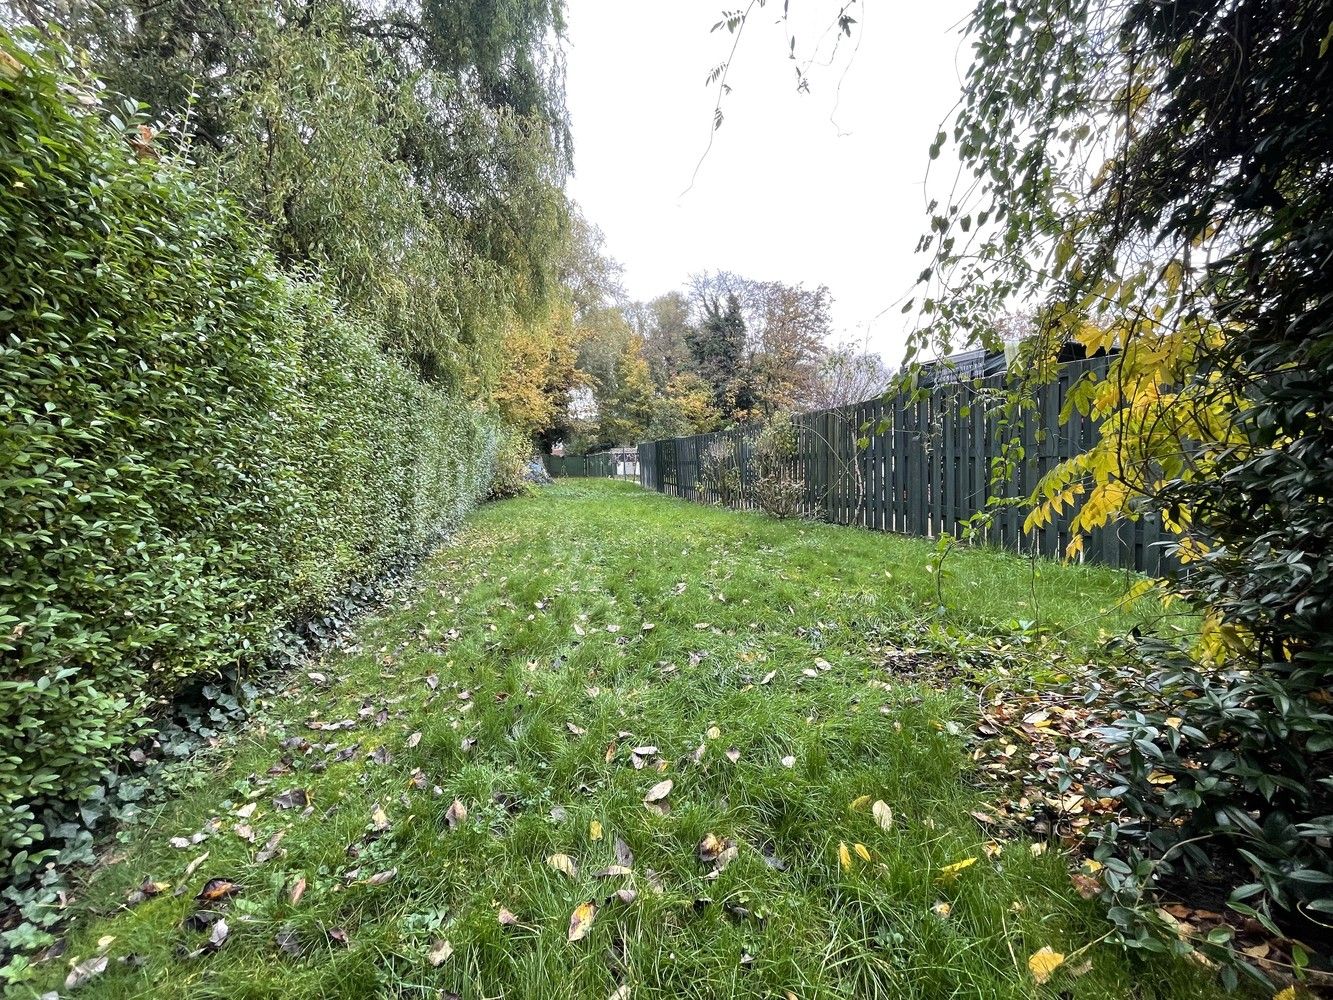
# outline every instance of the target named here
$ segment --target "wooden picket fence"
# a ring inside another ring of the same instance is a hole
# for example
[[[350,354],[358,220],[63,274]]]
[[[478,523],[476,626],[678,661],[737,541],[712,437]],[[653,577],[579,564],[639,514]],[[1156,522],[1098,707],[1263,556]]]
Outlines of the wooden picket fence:
[[[984,542],[1018,552],[1063,558],[1070,539],[1068,511],[1032,534],[1021,530],[1028,508],[1022,503],[1049,468],[1089,448],[1097,434],[1096,422],[1074,411],[1064,425],[1058,419],[1071,386],[1088,370],[1106,371],[1105,358],[1062,364],[1057,378],[1035,392],[1035,403],[1005,427],[997,404],[1003,397],[1006,375],[993,376],[796,416],[797,444],[796,471],[805,486],[804,512],[834,523],[927,537],[961,536],[969,519],[996,498],[1019,501],[999,509],[981,537]],[[640,483],[647,488],[686,499],[753,509],[749,487],[754,481],[754,432],[728,431],[639,444]],[[1172,567],[1161,545],[1165,534],[1157,517],[1147,515],[1093,532],[1084,543],[1084,560],[1158,575]],[[711,447],[725,450],[740,471],[741,487],[724,496],[700,482],[700,464]],[[1012,474],[1002,482],[992,483],[992,470],[1000,460],[1003,443],[1012,438],[1020,444]]]

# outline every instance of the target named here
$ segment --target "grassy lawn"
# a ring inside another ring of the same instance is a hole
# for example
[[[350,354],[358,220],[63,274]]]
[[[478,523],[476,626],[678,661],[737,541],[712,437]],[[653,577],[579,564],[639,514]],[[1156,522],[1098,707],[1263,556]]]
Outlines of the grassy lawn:
[[[1105,945],[1071,955],[1106,930],[1094,906],[1072,892],[1065,858],[1015,838],[986,851],[991,836],[968,814],[985,801],[971,777],[965,736],[977,696],[963,685],[900,678],[894,650],[909,646],[943,658],[965,636],[1005,634],[1012,619],[1040,619],[1083,649],[1132,623],[1113,607],[1125,580],[1112,571],[1044,564],[1034,579],[1025,560],[981,550],[951,555],[941,614],[924,542],[704,508],[611,482],[567,483],[484,509],[422,569],[420,590],[363,627],[359,647],[293,677],[245,729],[199,760],[197,781],[147,815],[85,889],[68,949],[41,988],[55,988],[73,963],[105,951],[109,966],[79,990],[80,997],[330,997],[809,998],[1208,997],[1216,991],[1177,963],[1133,964]],[[210,951],[210,930],[184,927],[209,879],[231,879],[236,891],[220,906],[228,935]],[[1026,959],[1044,945],[1071,956],[1044,986],[1035,983]],[[597,909],[583,939],[569,941],[572,914],[590,900]],[[125,901],[145,879],[170,885],[136,906]],[[644,797],[666,780],[671,788],[651,809]]]

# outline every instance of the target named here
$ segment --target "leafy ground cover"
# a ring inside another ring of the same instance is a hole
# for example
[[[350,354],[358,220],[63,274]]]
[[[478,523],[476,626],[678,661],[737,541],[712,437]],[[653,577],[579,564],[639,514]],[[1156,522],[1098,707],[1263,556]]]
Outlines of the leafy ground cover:
[[[1164,956],[1136,960],[1097,942],[1108,929],[1094,904],[1079,898],[1060,850],[996,832],[977,820],[989,800],[969,742],[986,671],[1023,685],[1018,649],[1044,647],[1033,620],[1065,635],[1044,659],[1088,654],[1103,631],[1122,632],[1136,621],[1116,604],[1125,580],[1107,569],[1038,565],[993,551],[956,552],[942,590],[926,568],[930,543],[700,507],[613,483],[582,481],[485,507],[421,571],[418,590],[366,625],[355,646],[289,678],[247,726],[201,757],[193,786],[144,815],[83,889],[63,954],[40,965],[34,987],[110,997],[797,997],[1208,997],[1216,990],[1198,968]]]

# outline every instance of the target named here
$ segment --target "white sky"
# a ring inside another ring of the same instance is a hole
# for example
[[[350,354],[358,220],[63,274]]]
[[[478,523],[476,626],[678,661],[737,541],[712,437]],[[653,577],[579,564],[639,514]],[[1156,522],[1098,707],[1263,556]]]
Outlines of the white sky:
[[[832,68],[811,68],[811,94],[798,95],[784,31],[776,23],[782,0],[751,17],[729,80],[734,90],[723,105],[725,119],[691,189],[690,178],[708,142],[715,93],[703,83],[710,68],[724,59],[733,36],[709,30],[725,3],[738,8],[744,0],[569,0],[568,99],[574,129],[575,171],[569,192],[607,236],[608,251],[624,265],[624,283],[632,298],[646,299],[681,286],[692,271],[727,269],[751,278],[828,285],[834,296],[835,339],[859,342],[897,364],[910,318],[899,313],[926,261],[913,250],[927,223],[924,182],[930,143],[957,100],[968,55],[959,32],[971,0],[861,5],[860,44],[847,70],[848,41]],[[807,55],[838,7],[834,0],[792,0],[793,23],[803,11],[809,24],[795,23],[798,55]],[[946,194],[955,166],[945,155],[933,165],[929,188]]]

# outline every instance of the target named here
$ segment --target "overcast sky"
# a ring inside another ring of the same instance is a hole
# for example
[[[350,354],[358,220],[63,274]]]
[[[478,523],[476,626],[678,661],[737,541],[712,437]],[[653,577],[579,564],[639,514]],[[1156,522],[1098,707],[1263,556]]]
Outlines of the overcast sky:
[[[710,68],[724,59],[733,38],[725,31],[710,33],[723,0],[569,0],[568,98],[574,131],[576,173],[569,188],[589,219],[603,229],[632,297],[643,300],[680,286],[696,270],[727,269],[752,278],[828,285],[835,299],[834,320],[838,338],[856,341],[898,363],[908,320],[898,311],[926,262],[913,251],[926,222],[924,187],[929,145],[957,100],[967,55],[958,31],[972,4],[963,0],[891,5],[868,0],[853,54],[847,39],[833,66],[811,71],[811,94],[797,94],[783,29],[775,23],[782,4],[776,0],[750,20],[729,80],[734,90],[724,105],[725,120],[691,187],[691,177],[707,145],[715,93],[703,83]],[[793,20],[801,10],[819,18],[795,25],[798,54],[807,55],[837,6],[832,0],[794,0]],[[953,177],[944,157],[933,166],[929,188],[937,196]]]

